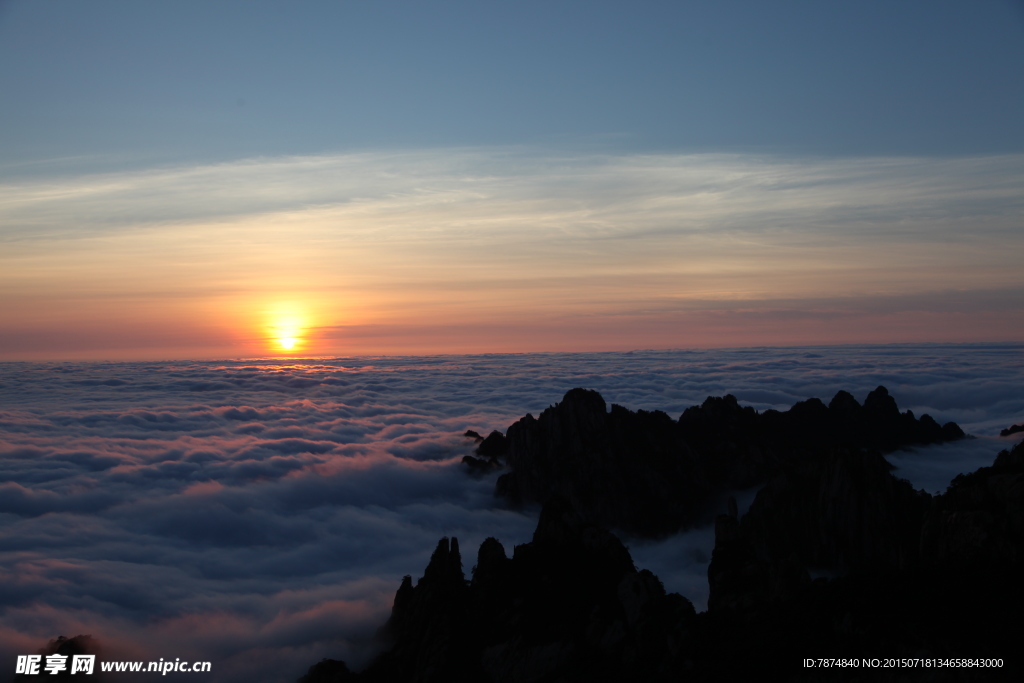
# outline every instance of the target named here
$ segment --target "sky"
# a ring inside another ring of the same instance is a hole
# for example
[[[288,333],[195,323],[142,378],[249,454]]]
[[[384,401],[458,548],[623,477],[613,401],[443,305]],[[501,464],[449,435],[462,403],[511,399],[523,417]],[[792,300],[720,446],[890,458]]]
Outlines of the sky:
[[[619,2],[329,2],[325,0],[145,3],[115,0],[0,0],[0,360],[211,358],[617,350],[810,344],[1021,341],[1024,330],[1024,4],[1014,0]]]
[[[211,661],[208,683],[293,682],[323,657],[341,658],[357,668],[368,663],[370,637],[386,620],[404,574],[419,580],[440,537],[458,537],[468,577],[483,539],[495,536],[509,553],[532,538],[537,509],[509,510],[492,495],[498,473],[473,478],[460,463],[475,445],[463,433],[503,430],[527,413],[538,415],[576,385],[599,391],[608,404],[667,412],[672,419],[710,395],[733,393],[743,405],[783,410],[811,396],[828,401],[842,389],[862,402],[877,385],[885,385],[901,409],[957,422],[974,438],[890,454],[896,475],[931,493],[944,491],[953,476],[991,463],[997,453],[1021,439],[997,434],[1024,416],[1024,344],[935,344],[573,353],[281,360],[11,363],[0,374],[0,666],[13,667],[17,655],[33,653],[57,635],[89,634],[100,643],[102,661]],[[622,536],[638,568],[649,570],[704,611],[708,594],[707,571],[714,543],[712,516],[727,509],[722,499],[698,528],[658,541]],[[742,513],[756,492],[735,492]]]

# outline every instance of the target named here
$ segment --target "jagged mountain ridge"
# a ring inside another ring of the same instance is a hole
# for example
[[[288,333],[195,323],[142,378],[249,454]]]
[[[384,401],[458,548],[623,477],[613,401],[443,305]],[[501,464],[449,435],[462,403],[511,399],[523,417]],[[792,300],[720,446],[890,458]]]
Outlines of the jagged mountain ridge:
[[[707,612],[697,614],[685,597],[665,593],[657,576],[635,568],[626,547],[610,532],[583,520],[564,497],[553,496],[543,508],[532,542],[516,547],[510,559],[496,538],[482,543],[470,582],[465,580],[457,541],[442,538],[422,578],[415,584],[407,576],[397,592],[391,618],[382,633],[393,645],[363,672],[353,673],[341,662],[327,659],[312,667],[300,683],[529,682],[637,681],[643,682],[744,680],[755,676],[798,681],[824,680],[802,664],[806,657],[883,658],[1003,658],[1002,669],[924,668],[889,673],[867,670],[838,672],[846,680],[1019,681],[1015,629],[1006,627],[1024,606],[1020,572],[1024,567],[1024,443],[1000,454],[993,465],[957,478],[945,494],[933,497],[893,477],[882,457],[854,450],[831,454],[772,480],[740,521],[733,510],[717,519],[715,551],[708,572],[712,593]],[[811,579],[810,568],[831,568],[834,579]]]
[[[917,419],[910,410],[902,413],[884,386],[870,392],[862,406],[849,392],[839,391],[827,406],[818,399],[803,400],[784,412],[741,407],[734,396],[710,397],[701,405],[688,408],[677,421],[660,411],[632,411],[615,404],[609,409],[598,391],[571,389],[559,403],[544,410],[538,418],[528,414],[510,426],[504,439],[496,431],[479,445],[478,454],[488,459],[466,457],[466,464],[477,471],[495,468],[502,456],[509,471],[497,479],[496,494],[516,505],[528,501],[542,503],[555,494],[566,497],[586,520],[641,536],[663,536],[696,523],[711,501],[728,491],[753,487],[824,452],[848,449],[870,449],[885,453],[905,446],[929,444],[964,438],[964,432],[952,421],[941,426],[927,414]]]
[[[565,499],[553,498],[544,506],[532,541],[515,547],[511,559],[498,539],[488,538],[481,544],[470,582],[465,580],[457,540],[441,538],[421,579],[414,586],[410,576],[404,578],[395,598],[392,614],[380,635],[393,645],[365,671],[355,675],[342,663],[328,659],[312,667],[302,683],[333,681],[439,681],[454,682],[553,680],[627,681],[639,670],[645,677],[656,673],[651,667],[663,662],[671,640],[690,628],[696,616],[692,603],[677,594],[666,594],[661,582],[649,571],[637,571],[628,550],[615,535],[580,518]]]

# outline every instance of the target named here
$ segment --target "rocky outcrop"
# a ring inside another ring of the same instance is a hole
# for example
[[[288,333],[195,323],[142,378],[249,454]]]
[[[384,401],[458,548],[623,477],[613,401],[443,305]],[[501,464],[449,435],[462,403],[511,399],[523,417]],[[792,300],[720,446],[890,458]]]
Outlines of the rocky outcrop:
[[[564,498],[552,498],[542,511],[532,542],[516,547],[510,559],[500,541],[490,537],[481,545],[470,582],[463,578],[457,540],[441,539],[422,578],[414,585],[408,576],[397,591],[391,617],[381,632],[392,646],[364,671],[353,675],[341,661],[325,660],[311,668],[302,683],[325,683],[329,681],[426,682],[652,680],[663,666],[686,649],[681,645],[697,619],[692,604],[677,594],[667,595],[660,581],[648,571],[637,571],[626,547],[609,531],[583,521]]]
[[[376,671],[385,680],[459,681],[479,679],[481,673],[473,655],[474,635],[467,630],[470,595],[464,576],[460,551],[457,539],[441,538],[421,579],[413,586],[411,576],[406,576],[396,594],[391,617],[382,630],[382,637],[393,644],[389,652],[378,660]]]
[[[501,432],[494,430],[485,438],[481,437],[478,433],[468,429],[464,436],[474,439],[477,444],[475,451],[476,456],[464,456],[462,462],[474,476],[479,476],[502,467],[501,459],[507,455],[508,446],[506,438]]]
[[[1024,608],[1024,443],[1000,454],[993,465],[956,479],[945,495],[932,497],[893,477],[879,455],[841,448],[778,476],[761,490],[747,514],[740,520],[735,503],[716,522],[716,546],[708,574],[711,591],[708,611],[697,615],[685,597],[666,593],[660,581],[648,571],[637,571],[625,546],[610,532],[585,520],[567,499],[553,494],[542,510],[532,541],[515,548],[510,558],[499,541],[489,537],[480,547],[470,581],[464,578],[457,541],[441,539],[421,580],[404,579],[395,597],[391,618],[382,631],[391,647],[364,671],[352,674],[342,662],[325,660],[312,667],[302,683],[350,681],[385,683],[455,681],[516,683],[637,682],[748,680],[926,680],[930,681],[1019,680],[1017,617]],[[808,656],[866,660],[893,658],[1003,658],[1001,669],[928,667],[911,670],[862,669],[822,673],[802,664]]]
[[[669,534],[697,515],[700,503],[711,491],[673,420],[663,412],[631,411],[614,404],[609,412],[602,397],[595,391],[575,389],[568,392],[557,406],[547,409],[537,418],[527,415],[508,429],[507,465],[511,471],[498,479],[497,493],[515,503],[527,500],[544,502],[556,495],[565,498],[592,523],[620,528],[643,535]]]
[[[1020,424],[1015,424],[1007,428],[1000,431],[1000,436],[1004,437],[1013,435],[1014,434],[1024,432],[1024,423]]]
[[[716,480],[742,489],[778,472],[781,465],[801,460],[833,449],[866,449],[887,452],[913,445],[923,445],[959,439],[965,436],[959,426],[951,422],[941,426],[927,414],[918,419],[909,410],[901,413],[885,387],[880,386],[868,394],[863,406],[847,391],[839,391],[826,406],[821,400],[814,398],[799,402],[784,412],[770,410],[760,413],[749,407],[740,407],[732,394],[722,398],[710,397],[702,405],[687,409],[679,419],[684,439],[704,456],[707,466],[716,472]]]
[[[495,493],[516,505],[528,500],[542,503],[555,494],[567,498],[586,520],[642,536],[662,536],[693,524],[708,512],[709,503],[731,490],[749,488],[833,451],[867,449],[883,452],[910,445],[936,443],[965,437],[955,422],[941,426],[926,414],[918,419],[909,410],[902,413],[884,386],[869,393],[863,406],[849,393],[840,391],[827,406],[817,398],[798,403],[786,412],[769,410],[762,413],[740,405],[734,396],[710,397],[701,405],[688,408],[677,421],[660,411],[631,411],[615,404],[609,409],[598,392],[575,388],[536,418],[529,414],[508,428],[505,462],[510,471],[499,477]],[[470,463],[478,471],[483,466]]]
[[[806,567],[837,573],[861,570],[868,567],[902,569],[912,566],[917,560],[918,538],[922,521],[929,504],[929,496],[890,474],[890,466],[877,452],[847,451],[826,454],[772,480],[760,491],[743,522],[757,540],[754,550],[774,564],[794,555]]]
[[[845,657],[998,657],[1014,648],[1014,630],[1005,628],[1024,607],[1020,574],[1024,567],[1024,444],[1000,454],[993,465],[956,478],[946,494],[932,497],[891,476],[880,457],[857,452],[833,453],[812,466],[780,476],[761,490],[747,514],[739,521],[734,513],[720,516],[716,524],[716,545],[708,573],[710,590],[706,646],[708,655],[733,664],[717,670],[723,677],[753,675],[757,668],[735,664],[728,642],[752,642],[760,663],[782,668],[809,649]],[[1002,671],[931,672],[935,680],[1016,680],[1020,665],[1008,663]]]
[[[784,597],[810,581],[811,575],[840,576],[852,573],[901,571],[918,567],[921,527],[932,498],[891,475],[889,465],[879,454],[860,451],[837,451],[805,463],[773,479],[758,494],[741,523],[734,514],[720,516],[716,522],[716,545],[709,571],[709,608],[745,609]]]
[[[991,466],[955,478],[946,493],[935,498],[925,522],[921,542],[922,553],[932,562],[959,567],[966,565],[979,565],[987,567],[1024,566],[1024,442],[1020,442],[1011,450],[1002,451]]]
[[[828,404],[808,400],[783,413],[742,408],[733,397],[711,398],[674,421],[663,413],[607,408],[597,393],[573,389],[559,405],[513,424],[506,435],[508,475],[499,480],[508,498],[545,500],[533,539],[508,553],[496,538],[484,540],[467,581],[456,539],[441,539],[420,581],[405,577],[396,594],[391,617],[380,633],[388,648],[364,672],[352,673],[341,661],[325,660],[311,668],[303,683],[347,681],[401,683],[443,681],[562,683],[613,681],[824,680],[819,670],[803,667],[804,658],[1003,658],[1002,669],[933,668],[892,672],[869,670],[839,672],[851,680],[1019,680],[1017,630],[1010,626],[1024,608],[1024,443],[999,454],[993,465],[956,478],[945,494],[933,497],[894,477],[879,451],[895,444],[961,437],[960,428],[899,412],[889,394],[880,387],[861,405],[843,391]],[[708,612],[697,614],[686,597],[667,593],[656,575],[636,569],[626,546],[594,518],[645,531],[669,529],[666,519],[686,520],[694,502],[727,484],[759,478],[767,481],[742,519],[733,500],[715,523],[715,547],[708,573],[710,593]],[[692,498],[670,507],[659,498],[674,493]]]

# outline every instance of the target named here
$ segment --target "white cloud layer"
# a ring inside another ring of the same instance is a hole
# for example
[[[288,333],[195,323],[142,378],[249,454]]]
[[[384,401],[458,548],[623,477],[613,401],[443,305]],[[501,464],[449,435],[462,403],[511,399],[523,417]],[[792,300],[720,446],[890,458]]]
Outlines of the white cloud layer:
[[[384,621],[402,574],[420,575],[439,536],[458,536],[468,572],[479,543],[491,534],[510,546],[530,540],[536,513],[504,510],[492,497],[493,478],[475,479],[464,474],[458,461],[472,449],[462,432],[503,429],[526,412],[538,413],[576,385],[599,390],[608,402],[677,414],[708,396],[730,393],[758,409],[787,407],[798,400],[848,390],[861,400],[878,384],[887,386],[902,408],[958,422],[977,440],[893,455],[899,474],[934,492],[955,474],[987,463],[1010,441],[996,437],[998,430],[1024,418],[1024,346],[931,345],[382,358],[296,361],[286,365],[263,361],[75,364],[5,364],[0,367],[0,637],[3,658],[28,653],[57,635],[93,634],[114,656],[211,660],[215,681],[291,681],[324,655],[365,661],[370,634]],[[706,602],[706,570],[714,537],[707,528],[654,544],[628,539],[638,565],[649,568],[700,607]]]

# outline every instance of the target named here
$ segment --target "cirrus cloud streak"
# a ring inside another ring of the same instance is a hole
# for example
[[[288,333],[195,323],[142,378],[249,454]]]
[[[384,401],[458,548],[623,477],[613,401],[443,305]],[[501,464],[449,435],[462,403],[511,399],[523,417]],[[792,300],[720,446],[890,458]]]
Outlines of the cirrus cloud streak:
[[[268,350],[265,328],[277,309],[299,310],[311,353],[380,353],[621,349],[649,347],[855,342],[1019,340],[1024,283],[1018,264],[1024,249],[1022,222],[1023,157],[820,159],[724,154],[601,156],[541,154],[523,149],[453,149],[263,159],[126,174],[57,177],[0,185],[2,323],[0,347],[8,358],[264,356]]]

